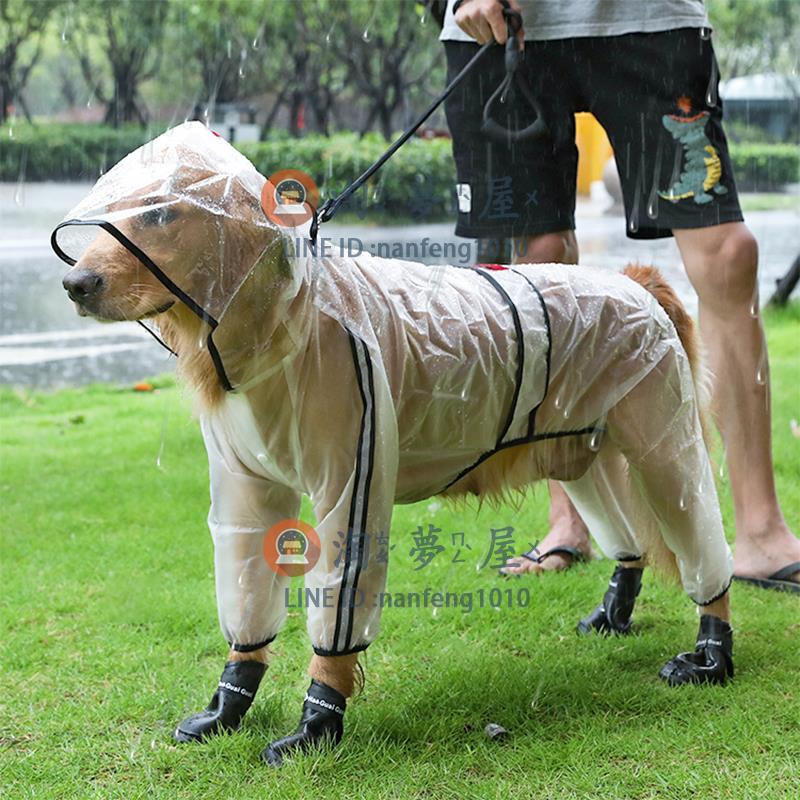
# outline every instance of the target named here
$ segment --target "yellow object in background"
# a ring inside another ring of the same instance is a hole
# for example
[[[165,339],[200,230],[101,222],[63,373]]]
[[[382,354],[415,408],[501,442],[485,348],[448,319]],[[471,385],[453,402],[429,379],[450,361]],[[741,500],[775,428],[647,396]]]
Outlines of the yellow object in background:
[[[604,168],[609,158],[614,154],[605,130],[591,113],[579,113],[575,115],[576,133],[576,143],[579,153],[577,180],[577,192],[582,195],[590,195],[590,185],[595,181],[601,180]]]

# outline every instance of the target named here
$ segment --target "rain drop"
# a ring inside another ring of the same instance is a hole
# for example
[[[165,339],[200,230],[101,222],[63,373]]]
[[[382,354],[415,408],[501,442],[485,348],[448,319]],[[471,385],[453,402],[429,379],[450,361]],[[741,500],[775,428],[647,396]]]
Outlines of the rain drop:
[[[681,511],[686,511],[688,507],[688,504],[685,496],[683,495],[682,494],[679,500],[679,507]]]
[[[165,405],[161,428],[160,442],[156,460],[156,466],[159,471],[165,471],[163,460],[165,451],[166,437],[169,419],[169,405]]]
[[[554,400],[554,408],[558,410],[562,409],[562,399],[561,394],[558,394]]]
[[[633,205],[630,217],[628,221],[628,229],[630,233],[635,233],[639,230],[638,219],[642,185],[642,178],[641,165],[640,170],[637,176]]]
[[[655,219],[658,215],[658,196],[656,187],[654,186],[651,192],[647,207],[647,214],[650,219]]]
[[[756,286],[749,310],[750,315],[754,318],[758,318],[759,313],[760,303],[758,287]]]
[[[767,376],[768,372],[766,358],[763,358],[759,364],[756,374],[756,383],[761,386],[766,385],[767,381]]]
[[[706,104],[710,107],[715,107],[717,104],[717,91],[718,73],[716,59],[712,59],[711,72],[709,83],[706,95]]]
[[[595,452],[599,451],[602,440],[602,430],[597,429],[592,432],[589,441],[588,446],[591,451]]]
[[[673,167],[669,185],[674,186],[678,181],[680,174],[682,163],[682,147],[676,147],[674,155]]]
[[[699,31],[701,40],[710,40],[712,32],[710,28],[705,27],[701,27]]]
[[[646,212],[649,219],[655,219],[658,215],[659,202],[658,189],[658,183],[660,179],[661,171],[663,148],[663,139],[659,138],[654,164],[652,186],[649,194]]]
[[[364,42],[369,42],[370,38],[369,29],[365,28],[363,32],[361,37]]]

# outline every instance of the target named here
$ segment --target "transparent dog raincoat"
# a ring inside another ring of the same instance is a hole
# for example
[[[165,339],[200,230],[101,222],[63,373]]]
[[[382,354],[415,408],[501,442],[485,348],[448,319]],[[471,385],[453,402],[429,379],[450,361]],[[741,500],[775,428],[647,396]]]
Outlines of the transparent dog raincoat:
[[[303,493],[313,502],[320,556],[305,575],[306,586],[319,601],[308,607],[308,630],[316,653],[331,655],[363,650],[377,635],[388,560],[391,513],[394,502],[413,502],[444,491],[472,491],[472,481],[493,454],[524,446],[531,459],[530,476],[560,478],[608,556],[628,559],[643,555],[635,535],[641,524],[656,524],[676,556],[685,590],[701,604],[725,591],[731,571],[712,474],[702,438],[690,368],[673,326],[651,295],[623,276],[555,265],[493,269],[428,266],[366,255],[315,257],[296,231],[273,226],[259,206],[265,179],[235,149],[197,123],[185,123],[129,155],[102,178],[52,235],[55,251],[82,270],[98,268],[92,246],[107,235],[138,258],[199,320],[201,333],[193,346],[206,353],[226,394],[202,410],[201,425],[209,457],[212,501],[208,520],[215,545],[217,599],[222,632],[233,647],[247,651],[273,639],[285,618],[287,578],[264,555],[265,535],[277,524],[297,517]],[[539,459],[536,448],[555,448]]]

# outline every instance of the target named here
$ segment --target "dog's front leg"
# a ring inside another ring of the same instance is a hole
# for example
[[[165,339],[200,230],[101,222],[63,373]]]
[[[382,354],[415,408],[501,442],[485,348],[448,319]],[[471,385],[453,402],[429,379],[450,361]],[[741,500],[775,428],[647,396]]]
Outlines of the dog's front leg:
[[[644,565],[642,557],[645,553],[637,539],[637,530],[652,514],[632,492],[623,455],[611,442],[604,442],[589,470],[579,479],[561,484],[589,527],[604,553],[618,562],[601,602],[589,615],[580,620],[578,628],[579,633],[626,634],[630,632],[633,612],[640,589]]]
[[[364,342],[352,339],[356,371],[353,383],[361,397],[361,414],[354,413],[350,399],[347,412],[327,415],[343,422],[332,447],[321,454],[326,461],[315,473],[321,477],[311,491],[321,545],[320,557],[313,569],[306,574],[307,595],[315,600],[308,606],[307,623],[314,654],[309,669],[312,680],[306,693],[299,725],[292,734],[271,743],[261,755],[269,765],[278,766],[289,753],[315,748],[325,741],[337,745],[343,734],[343,720],[348,696],[352,693],[357,656],[377,637],[388,561],[390,520],[394,501],[398,459],[396,420],[386,377],[371,362]],[[344,379],[339,381],[340,388],[348,385]],[[335,408],[336,396],[328,401]]]
[[[297,518],[301,498],[296,492],[255,475],[237,461],[228,444],[219,435],[212,422],[203,420],[203,431],[209,458],[212,502],[208,522],[214,542],[217,604],[221,629],[230,647],[229,655],[210,702],[206,708],[182,721],[175,730],[174,737],[179,742],[200,741],[214,734],[236,730],[252,703],[267,666],[267,646],[280,630],[287,613],[285,593],[290,578],[277,572],[265,558],[264,543],[266,534],[276,523]]]

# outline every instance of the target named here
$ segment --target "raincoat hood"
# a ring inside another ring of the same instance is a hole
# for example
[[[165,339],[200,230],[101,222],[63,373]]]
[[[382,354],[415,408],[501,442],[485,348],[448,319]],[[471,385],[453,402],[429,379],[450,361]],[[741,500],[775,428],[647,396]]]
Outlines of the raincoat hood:
[[[171,129],[128,155],[98,180],[89,195],[68,213],[52,234],[51,243],[56,255],[72,266],[103,229],[138,258],[153,275],[207,325],[206,343],[223,387],[230,390],[253,378],[262,362],[274,333],[288,322],[280,314],[297,295],[304,276],[289,252],[291,239],[265,215],[260,202],[266,179],[231,145],[198,122],[188,122]]]

